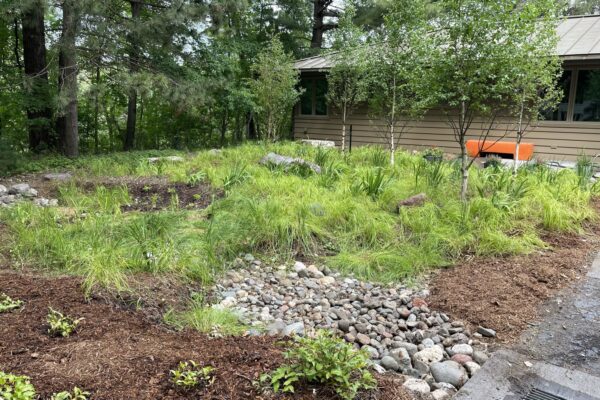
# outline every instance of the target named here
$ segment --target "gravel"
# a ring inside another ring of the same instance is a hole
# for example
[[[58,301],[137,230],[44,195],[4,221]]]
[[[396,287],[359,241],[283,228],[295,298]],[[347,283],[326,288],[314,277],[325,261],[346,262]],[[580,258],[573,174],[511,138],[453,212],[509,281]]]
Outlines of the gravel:
[[[233,261],[236,268],[226,273],[212,289],[219,307],[228,308],[239,314],[242,321],[251,326],[251,332],[263,332],[270,335],[312,335],[317,329],[328,329],[354,346],[367,352],[377,368],[405,375],[407,389],[425,393],[437,392],[436,396],[443,398],[441,390],[450,393],[452,388],[462,386],[487,359],[487,344],[478,340],[461,321],[451,320],[448,315],[429,308],[427,302],[428,290],[414,289],[401,285],[389,286],[358,280],[351,276],[343,276],[324,267],[296,262],[292,265],[269,266],[247,254]]]

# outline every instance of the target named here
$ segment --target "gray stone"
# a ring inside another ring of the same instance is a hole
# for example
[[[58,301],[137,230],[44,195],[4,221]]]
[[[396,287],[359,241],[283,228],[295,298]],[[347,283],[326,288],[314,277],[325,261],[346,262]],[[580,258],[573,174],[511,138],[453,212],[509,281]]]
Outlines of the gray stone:
[[[364,345],[368,345],[372,342],[371,341],[370,337],[362,333],[358,333],[356,336],[357,341],[361,344]]]
[[[399,348],[395,349],[392,349],[389,354],[393,358],[394,358],[399,365],[403,370],[407,368],[411,368],[412,366],[411,360],[410,356],[408,352],[405,348]]]
[[[283,331],[283,335],[286,336],[296,335],[300,336],[304,335],[305,330],[305,326],[303,322],[296,322],[285,327]]]
[[[8,190],[4,185],[0,185],[0,196],[7,194]]]
[[[471,377],[475,374],[481,369],[480,365],[475,362],[471,361],[464,364],[464,366],[466,369],[468,373]]]
[[[269,153],[260,160],[260,164],[265,165],[271,165],[275,166],[282,167],[287,171],[292,167],[298,167],[307,168],[313,171],[314,173],[319,174],[321,173],[321,167],[313,163],[300,158],[296,158],[285,156],[280,155],[273,153]]]
[[[309,277],[318,279],[324,277],[324,274],[314,265],[309,265],[307,268],[307,272],[309,276]]]
[[[450,400],[452,396],[449,392],[443,389],[438,389],[431,392],[431,395],[434,400]]]
[[[483,352],[481,351],[474,351],[473,355],[472,357],[474,361],[480,365],[482,365],[486,363],[489,357]]]
[[[314,147],[335,148],[335,143],[334,141],[324,140],[314,140],[304,139],[300,142],[307,144]]]
[[[72,179],[72,174],[67,172],[68,173],[49,173],[44,175],[42,179],[49,181],[55,181],[64,182],[68,181]]]
[[[175,163],[179,162],[183,162],[184,160],[182,157],[178,156],[167,156],[165,157],[152,157],[148,158],[148,162],[150,163],[165,162],[171,162]]]
[[[8,194],[17,195],[22,195],[29,194],[31,189],[30,185],[26,183],[18,183],[20,184],[15,184],[11,186],[8,190]]]
[[[457,388],[461,387],[468,381],[468,376],[466,370],[459,364],[454,361],[446,361],[442,362],[438,362],[430,364],[430,369],[433,376],[437,382],[443,382],[448,383],[452,385]]]
[[[413,378],[409,378],[403,383],[403,387],[409,391],[421,394],[426,394],[430,393],[430,389],[429,385],[426,381],[419,379]]]
[[[398,363],[393,357],[389,356],[384,356],[381,361],[381,365],[387,369],[388,370],[399,371],[400,367]]]
[[[408,353],[411,357],[415,355],[418,351],[418,347],[415,344],[407,342],[401,342],[397,345],[400,347],[406,349]]]
[[[267,326],[267,331],[268,335],[273,336],[275,336],[282,335],[286,328],[286,323],[281,320],[276,320],[276,321]]]
[[[479,326],[477,330],[477,332],[481,334],[482,336],[491,338],[496,337],[496,331],[492,329],[487,328],[480,326]]]
[[[366,345],[361,348],[364,350],[368,353],[371,359],[375,359],[379,358],[379,354],[378,350],[371,346],[367,345]]]
[[[470,345],[466,344],[457,344],[453,346],[452,345],[451,352],[450,350],[451,355],[457,354],[461,354],[471,356],[473,355],[473,349]]]
[[[435,362],[438,362],[442,360],[444,356],[443,350],[438,346],[433,347],[424,349],[414,354],[413,359],[414,361],[418,361],[424,363],[425,365],[429,365]]]
[[[339,329],[344,332],[349,332],[350,326],[350,321],[346,320],[340,320],[338,323],[338,329]]]

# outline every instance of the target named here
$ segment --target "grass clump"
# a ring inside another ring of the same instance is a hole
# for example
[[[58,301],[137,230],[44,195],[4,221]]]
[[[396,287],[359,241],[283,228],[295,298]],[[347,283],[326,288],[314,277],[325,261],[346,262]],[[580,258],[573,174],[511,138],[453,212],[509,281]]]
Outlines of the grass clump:
[[[72,391],[64,391],[57,393],[53,394],[50,400],[88,400],[91,394],[88,392],[81,389],[75,386]]]
[[[0,313],[5,313],[19,308],[23,305],[23,301],[13,299],[7,295],[3,293],[0,293]]]
[[[0,399],[7,400],[32,400],[36,398],[36,392],[34,387],[30,382],[30,378],[26,376],[20,376],[7,373],[0,371]]]
[[[197,295],[192,298],[190,309],[183,312],[177,312],[170,310],[163,316],[166,323],[178,329],[182,329],[188,327],[215,337],[240,335],[246,332],[247,328],[240,320],[239,316],[230,310],[205,304],[201,296]]]
[[[195,361],[189,360],[191,361],[183,361],[179,363],[176,369],[170,371],[171,377],[171,381],[175,386],[184,390],[188,390],[200,387],[206,387],[211,386],[215,379],[214,374],[215,369],[210,366],[206,366],[200,367]]]
[[[47,317],[47,322],[49,326],[48,332],[50,336],[55,337],[59,336],[64,337],[68,337],[75,332],[78,326],[83,319],[83,318],[76,319],[69,316],[67,316],[60,312],[51,308]]]
[[[297,385],[302,383],[319,384],[329,387],[341,398],[345,400],[353,400],[361,390],[372,389],[376,387],[376,382],[369,370],[369,355],[364,351],[358,351],[341,339],[333,337],[330,333],[321,330],[315,338],[298,338],[290,350],[284,353],[287,362],[268,375],[261,376],[262,383],[269,382],[275,392],[293,393]]]

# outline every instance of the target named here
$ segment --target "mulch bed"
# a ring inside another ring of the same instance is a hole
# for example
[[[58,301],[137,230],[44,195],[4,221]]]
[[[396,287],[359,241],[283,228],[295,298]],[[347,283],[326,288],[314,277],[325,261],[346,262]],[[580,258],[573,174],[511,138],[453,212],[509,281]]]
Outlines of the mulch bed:
[[[597,227],[590,227],[590,233],[583,236],[553,234],[542,238],[552,247],[547,250],[538,251],[533,254],[499,258],[473,258],[454,267],[438,272],[431,281],[431,295],[428,302],[431,308],[444,311],[456,318],[466,321],[475,327],[480,325],[497,331],[499,340],[506,343],[515,341],[526,328],[536,320],[541,305],[563,288],[567,287],[583,277],[595,253],[600,247],[600,238]]]
[[[258,389],[252,384],[261,374],[278,366],[283,361],[281,353],[286,345],[271,338],[257,337],[223,338],[213,339],[193,331],[174,332],[161,325],[149,321],[143,313],[124,309],[119,304],[98,298],[86,301],[81,290],[81,279],[72,277],[46,277],[38,274],[1,269],[0,274],[0,291],[25,302],[21,310],[0,315],[0,370],[30,376],[39,394],[46,398],[53,393],[76,386],[92,392],[92,399],[187,399],[192,398],[215,399],[272,399],[277,398],[310,399],[335,399],[320,388],[305,388],[291,397],[276,396]],[[199,392],[183,393],[175,390],[169,381],[169,370],[175,368],[179,361],[190,360],[216,367],[216,379],[213,385]],[[71,316],[85,318],[77,332],[69,338],[50,338],[46,332],[46,316],[50,306]],[[379,377],[380,390],[361,395],[361,399],[411,400],[394,376]]]

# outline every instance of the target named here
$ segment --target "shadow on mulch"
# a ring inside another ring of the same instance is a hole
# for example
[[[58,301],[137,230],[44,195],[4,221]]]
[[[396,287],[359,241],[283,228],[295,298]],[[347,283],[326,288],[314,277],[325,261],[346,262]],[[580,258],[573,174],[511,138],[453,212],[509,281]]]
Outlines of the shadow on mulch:
[[[543,302],[556,294],[559,290],[572,284],[584,276],[594,254],[600,247],[600,228],[593,226],[588,234],[582,236],[563,234],[550,234],[542,238],[551,248],[526,255],[492,258],[473,258],[454,267],[437,272],[430,284],[431,294],[428,301],[431,308],[444,311],[456,318],[470,323],[475,329],[480,325],[497,331],[499,341],[507,343],[514,342],[529,325],[534,323],[538,316],[539,309]]]
[[[52,393],[78,386],[89,391],[95,400],[136,399],[181,399],[198,398],[219,400],[232,399],[334,399],[335,397],[317,388],[304,388],[292,396],[274,396],[271,392],[263,393],[252,384],[260,375],[275,368],[283,361],[282,351],[286,345],[265,337],[211,338],[193,331],[174,332],[161,325],[149,321],[141,312],[126,310],[114,303],[98,299],[86,301],[81,290],[81,279],[72,277],[45,277],[38,274],[0,269],[0,291],[24,302],[23,309],[0,315],[0,370],[30,376],[39,394],[46,398]],[[169,381],[169,370],[175,368],[179,361],[192,359],[203,365],[213,365],[216,369],[216,379],[214,384],[201,392],[183,393],[175,390]],[[75,317],[84,318],[76,334],[68,338],[50,338],[46,333],[46,317],[49,306]],[[380,390],[361,394],[361,399],[386,400],[412,400],[403,390],[396,376],[379,377]]]

